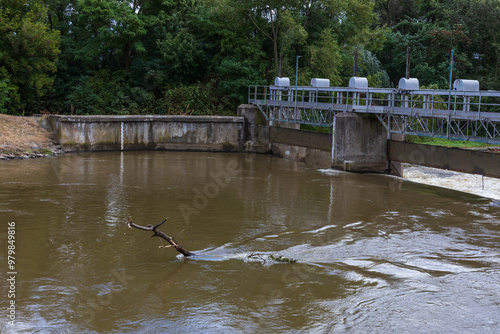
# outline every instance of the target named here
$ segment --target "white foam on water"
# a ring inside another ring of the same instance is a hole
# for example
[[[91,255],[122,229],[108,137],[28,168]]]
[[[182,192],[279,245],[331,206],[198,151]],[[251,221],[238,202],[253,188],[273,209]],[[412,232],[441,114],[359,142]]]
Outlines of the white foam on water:
[[[336,227],[336,225],[327,225],[325,226],[324,226],[320,228],[313,230],[301,232],[304,233],[316,233],[332,228]]]
[[[447,188],[469,193],[489,198],[500,200],[500,179],[488,177],[484,177],[480,175],[471,174],[433,168],[406,164],[404,166],[403,174],[404,178],[414,182]]]
[[[324,174],[328,175],[333,176],[341,174],[347,174],[350,172],[340,171],[342,170],[328,169],[318,169],[318,171]]]

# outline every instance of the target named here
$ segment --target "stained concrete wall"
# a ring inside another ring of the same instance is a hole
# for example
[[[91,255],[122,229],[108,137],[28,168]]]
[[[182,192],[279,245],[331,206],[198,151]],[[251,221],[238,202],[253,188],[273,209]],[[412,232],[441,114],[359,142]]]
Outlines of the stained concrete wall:
[[[320,133],[294,129],[296,124],[274,122],[275,126],[265,126],[265,118],[257,107],[253,105],[241,105],[238,113],[245,117],[248,128],[246,137],[254,146],[258,146],[261,153],[268,137],[268,153],[280,157],[302,162],[316,168],[332,168],[355,172],[373,172],[384,173],[389,171],[390,165],[387,158],[387,131],[375,116],[352,113],[340,113],[336,115],[333,127],[333,134]],[[262,124],[257,126],[251,124]]]
[[[121,150],[144,149],[210,151],[236,151],[264,153],[301,162],[316,168],[333,168],[356,172],[391,172],[391,166],[406,162],[491,176],[500,177],[499,165],[500,154],[437,147],[392,141],[387,142],[387,134],[381,123],[372,115],[340,113],[335,118],[332,134],[303,131],[284,126],[269,126],[265,118],[258,108],[252,105],[241,105],[238,109],[239,117],[199,116],[49,116],[48,122],[55,133],[64,151],[82,151]],[[47,127],[46,120],[44,116],[40,122]],[[400,167],[394,173],[401,172]]]
[[[237,110],[237,115],[244,118],[243,141],[245,151],[261,153],[267,153],[269,150],[269,127],[265,117],[256,106],[249,104],[241,104]]]
[[[388,143],[389,160],[396,161],[438,168],[499,178],[500,176],[500,153],[467,149],[442,147],[427,145],[394,141],[390,140]]]
[[[332,138],[331,134],[313,132],[280,127],[270,127],[270,133],[271,153],[275,156],[302,162],[310,166],[317,168],[331,168],[331,148]]]
[[[269,126],[264,116],[256,106],[245,104],[238,107],[238,114],[245,118],[245,147],[247,151],[262,153],[266,153],[271,155],[304,163],[315,168],[330,168],[331,164],[331,147],[332,139],[330,134],[313,132],[296,129],[297,124],[273,122],[277,126]]]
[[[211,151],[241,151],[244,147],[243,137],[245,121],[243,117],[197,116],[50,116],[49,120],[64,151],[89,151],[118,150],[122,149],[127,150],[150,149]]]
[[[332,168],[355,172],[375,172],[384,173],[389,171],[387,151],[387,131],[375,115],[368,114],[348,113],[340,113],[335,116],[333,127],[332,160]]]

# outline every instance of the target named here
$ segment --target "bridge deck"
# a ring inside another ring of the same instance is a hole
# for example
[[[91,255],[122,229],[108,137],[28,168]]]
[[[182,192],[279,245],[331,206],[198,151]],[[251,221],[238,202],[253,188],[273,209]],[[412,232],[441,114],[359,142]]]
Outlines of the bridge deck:
[[[332,126],[335,114],[342,112],[350,112],[374,114],[383,124],[390,134],[414,134],[426,136],[484,142],[494,144],[500,144],[500,91],[476,91],[470,92],[439,90],[407,90],[374,88],[362,89],[339,87],[318,88],[310,87],[250,86],[248,100],[262,111],[269,121],[288,122],[324,126]]]

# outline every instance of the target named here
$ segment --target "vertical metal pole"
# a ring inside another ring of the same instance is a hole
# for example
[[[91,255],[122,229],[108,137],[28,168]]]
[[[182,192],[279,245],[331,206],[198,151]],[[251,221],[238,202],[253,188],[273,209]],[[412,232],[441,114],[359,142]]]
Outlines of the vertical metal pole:
[[[282,52],[280,52],[279,67],[279,76],[281,79],[282,75]]]
[[[453,58],[454,50],[451,50],[450,72],[449,85],[449,89],[448,108],[448,114],[447,133],[447,139],[451,138],[450,137],[450,118],[451,100],[451,96],[452,82],[453,62]]]
[[[407,51],[406,66],[406,79],[409,79],[410,77],[410,55],[411,47],[407,47]]]
[[[359,48],[355,47],[354,52],[354,59],[353,76],[356,77],[357,75],[357,69],[358,53],[358,49]]]
[[[454,50],[451,50],[451,55],[450,68],[449,85],[449,93],[448,106],[448,110],[450,110],[451,97],[452,81],[453,63],[453,58]]]
[[[297,101],[298,95],[297,97],[298,83],[298,61],[301,56],[296,56],[296,76],[295,93],[295,113],[294,117],[295,123],[297,120]]]

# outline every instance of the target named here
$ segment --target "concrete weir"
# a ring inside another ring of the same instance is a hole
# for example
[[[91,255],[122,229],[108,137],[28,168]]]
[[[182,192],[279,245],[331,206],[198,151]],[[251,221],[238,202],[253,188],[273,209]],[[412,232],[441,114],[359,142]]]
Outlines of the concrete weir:
[[[259,109],[255,105],[246,104],[238,106],[238,117],[206,116],[63,116],[53,115],[49,117],[50,127],[54,130],[63,150],[69,152],[84,151],[131,150],[171,150],[268,153],[276,156],[301,162],[316,168],[331,168],[354,172],[387,173],[402,176],[401,163],[413,163],[495,177],[500,177],[500,154],[444,148],[430,148],[426,145],[416,145],[400,141],[388,140],[387,131],[375,116],[348,112],[336,114],[333,124],[332,134],[312,132],[298,129],[295,123],[276,123],[271,126]]]
[[[244,117],[196,116],[175,116],[50,116],[50,121],[63,150],[70,152],[75,151],[137,150],[147,149],[214,151],[239,151],[243,149]]]
[[[57,137],[63,150],[69,152],[84,151],[133,150],[149,149],[154,150],[176,150],[268,153],[283,158],[302,162],[316,168],[333,168],[357,172],[387,172],[387,142],[383,127],[369,118],[351,113],[339,116],[333,134],[321,133],[299,130],[295,124],[281,123],[270,127],[265,117],[256,106],[245,104],[238,106],[238,117],[204,116],[62,116],[54,115],[49,117],[49,122]]]

